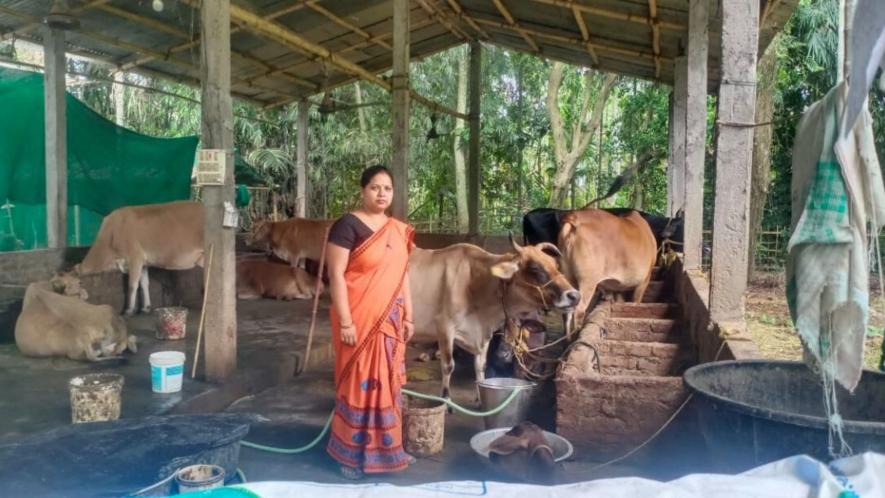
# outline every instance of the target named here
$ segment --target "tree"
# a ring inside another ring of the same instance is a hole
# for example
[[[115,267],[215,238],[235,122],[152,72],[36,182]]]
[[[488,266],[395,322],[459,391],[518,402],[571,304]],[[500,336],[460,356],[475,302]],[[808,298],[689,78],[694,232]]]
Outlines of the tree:
[[[584,71],[583,84],[580,89],[581,103],[577,114],[571,115],[571,119],[564,119],[559,103],[560,91],[562,87],[564,64],[554,61],[549,76],[546,102],[551,125],[556,168],[548,204],[554,207],[561,207],[565,206],[566,196],[574,176],[577,163],[584,153],[600,124],[603,110],[616,79],[615,75],[599,73],[591,70]],[[568,130],[570,138],[565,138]],[[590,104],[594,98],[592,110]]]

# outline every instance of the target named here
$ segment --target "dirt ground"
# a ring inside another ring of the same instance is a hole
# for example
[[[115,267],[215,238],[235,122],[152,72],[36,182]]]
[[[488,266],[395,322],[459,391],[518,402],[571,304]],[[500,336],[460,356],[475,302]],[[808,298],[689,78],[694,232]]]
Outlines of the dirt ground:
[[[747,321],[749,329],[758,348],[763,357],[773,359],[802,360],[802,349],[798,335],[794,332],[786,300],[785,287],[785,278],[783,273],[756,273],[747,293]],[[870,312],[870,322],[868,326],[864,360],[865,368],[876,370],[879,365],[882,352],[883,330],[885,330],[885,299],[878,290],[874,288],[871,295]]]

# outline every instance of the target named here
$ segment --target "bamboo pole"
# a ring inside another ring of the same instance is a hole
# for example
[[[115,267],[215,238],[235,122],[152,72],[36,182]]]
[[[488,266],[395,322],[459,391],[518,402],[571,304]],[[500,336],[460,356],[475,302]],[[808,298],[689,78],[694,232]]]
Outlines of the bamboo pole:
[[[470,39],[471,38],[449,21],[449,19],[425,0],[416,0],[419,4],[430,16],[435,18],[460,40]]]
[[[320,5],[315,0],[307,2],[307,6],[336,24],[357,34],[366,40],[382,47],[388,50],[392,50],[392,46],[379,37],[374,36],[357,26],[338,16]]]
[[[590,41],[589,29],[588,28],[582,12],[578,8],[573,8],[573,14],[580,30],[588,51],[595,65],[599,64],[598,56]]]
[[[652,44],[655,57],[654,61],[655,65],[655,78],[660,79],[661,66],[660,55],[661,48],[660,43],[660,30],[657,18],[657,0],[648,0],[649,14],[649,25],[652,31]]]
[[[200,319],[198,329],[198,334],[192,368],[192,379],[195,378],[200,352],[201,341],[206,311],[209,285],[211,273],[214,248],[214,244],[210,246],[208,260],[208,264],[205,266],[206,270],[206,277],[204,281],[204,286],[203,293],[204,293]]]
[[[458,18],[462,19],[476,31],[485,39],[489,39],[489,35],[477,24],[475,20],[465,13],[463,9],[457,1],[458,0],[447,0],[448,4]]]
[[[656,58],[653,54],[641,51],[637,49],[625,49],[601,44],[597,42],[593,43],[585,43],[582,39],[547,33],[529,28],[522,27],[522,29],[539,38],[543,38],[584,48],[588,45],[601,52],[609,52],[633,58],[641,58],[652,61]],[[511,26],[501,22],[482,18],[476,18],[475,20],[482,24],[507,30],[512,30]],[[669,63],[673,63],[673,58],[661,56],[660,59]]]
[[[517,31],[536,54],[540,54],[540,49],[537,44],[527,31],[521,28],[509,11],[500,0],[492,0],[499,13],[504,17],[511,29]]]
[[[538,3],[571,9],[575,8],[592,15],[618,20],[647,25],[651,24],[651,19],[645,16],[609,10],[604,8],[590,6],[571,0],[531,0]],[[659,21],[658,24],[661,28],[674,31],[685,32],[688,26],[682,23],[667,21]]]

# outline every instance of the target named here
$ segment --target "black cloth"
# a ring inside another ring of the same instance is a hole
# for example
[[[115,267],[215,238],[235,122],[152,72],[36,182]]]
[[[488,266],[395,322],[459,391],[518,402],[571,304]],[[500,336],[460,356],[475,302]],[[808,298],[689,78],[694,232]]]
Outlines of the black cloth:
[[[360,245],[375,232],[356,216],[351,213],[347,213],[340,218],[332,225],[329,235],[329,242],[346,249],[351,250]]]

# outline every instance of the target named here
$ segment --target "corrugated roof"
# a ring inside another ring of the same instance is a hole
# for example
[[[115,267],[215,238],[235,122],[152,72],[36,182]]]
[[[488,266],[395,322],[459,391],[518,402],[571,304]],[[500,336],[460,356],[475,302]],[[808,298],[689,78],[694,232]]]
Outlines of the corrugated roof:
[[[413,61],[477,38],[484,42],[561,61],[667,83],[673,81],[673,59],[684,52],[688,20],[688,0],[411,0],[411,54]],[[232,6],[232,94],[260,105],[278,105],[356,80],[356,75],[323,57],[323,49],[376,75],[389,70],[392,63],[392,2],[388,0],[235,0]],[[162,12],[153,11],[150,0],[70,0],[70,5],[81,26],[68,34],[69,52],[104,60],[124,69],[194,84],[198,83],[200,61],[198,0],[164,0]],[[0,5],[0,39],[14,36],[40,43],[43,28],[38,24],[51,8],[52,0],[1,0]],[[763,17],[759,48],[764,49],[793,12],[799,0],[760,0]],[[710,81],[715,84],[719,74],[721,17],[719,0],[710,0]],[[307,50],[292,39],[303,41],[321,51]]]

